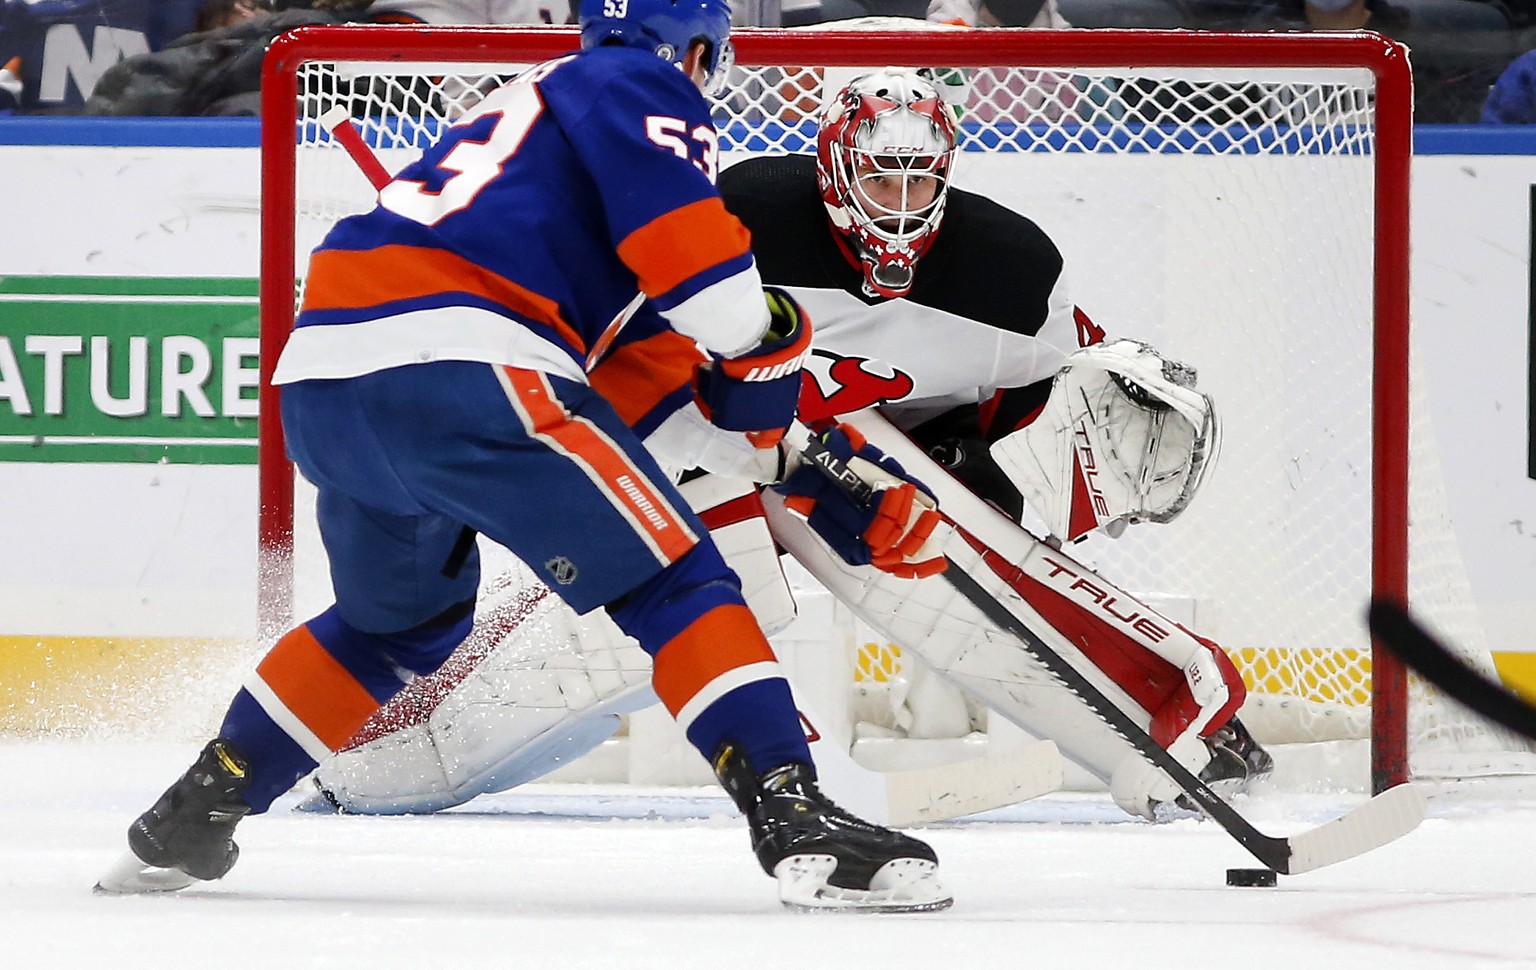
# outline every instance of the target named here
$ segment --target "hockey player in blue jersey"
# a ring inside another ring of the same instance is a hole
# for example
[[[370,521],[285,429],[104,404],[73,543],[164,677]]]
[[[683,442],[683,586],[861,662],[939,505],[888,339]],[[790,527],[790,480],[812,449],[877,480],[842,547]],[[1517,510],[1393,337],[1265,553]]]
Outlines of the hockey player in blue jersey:
[[[130,852],[98,884],[107,892],[165,891],[224,876],[238,858],[232,832],[243,815],[261,812],[346,740],[414,675],[433,672],[470,631],[480,577],[475,532],[510,549],[579,613],[601,608],[653,658],[653,687],[748,819],[755,853],[790,907],[913,911],[949,906],[928,845],[850,815],[822,797],[789,687],[731,572],[705,529],[621,414],[626,404],[597,394],[586,375],[614,346],[645,342],[657,356],[701,346],[708,354],[692,386],[711,427],[733,432],[731,449],[701,428],[697,454],[678,436],[673,462],[741,473],[745,466],[822,481],[787,445],[811,323],[785,293],[763,290],[745,231],[715,190],[716,137],[704,96],[730,68],[730,11],[724,0],[586,0],[581,8],[583,50],[532,68],[488,97],[381,190],[375,210],[339,222],[312,257],[299,318],[276,369],[289,454],[318,491],[317,510],[337,603],[280,639],[247,679],[197,762],[128,830]],[[913,483],[868,463],[884,501],[817,514],[824,528],[845,528],[867,558],[898,556],[936,517]],[[821,489],[819,503],[837,503],[841,492]]]

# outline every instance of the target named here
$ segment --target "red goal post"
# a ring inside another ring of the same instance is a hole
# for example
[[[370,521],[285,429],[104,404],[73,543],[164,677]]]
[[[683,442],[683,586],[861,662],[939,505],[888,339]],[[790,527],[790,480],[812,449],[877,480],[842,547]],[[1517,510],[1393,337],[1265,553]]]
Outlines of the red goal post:
[[[1012,30],[892,31],[795,31],[746,29],[733,34],[740,67],[815,65],[827,70],[896,64],[963,70],[970,79],[1007,68],[1072,77],[1097,71],[1146,70],[1222,79],[1223,90],[1240,88],[1244,72],[1348,70],[1369,78],[1360,102],[1370,114],[1368,147],[1361,153],[1369,164],[1369,401],[1369,456],[1350,456],[1361,464],[1369,460],[1369,576],[1360,592],[1400,602],[1409,601],[1409,184],[1412,88],[1405,48],[1374,34],[1299,35],[1097,30],[1051,31]],[[300,266],[298,139],[313,117],[300,114],[314,98],[300,84],[305,65],[359,62],[434,76],[450,65],[503,65],[539,62],[575,48],[577,36],[569,29],[350,27],[305,27],[277,39],[268,53],[263,80],[260,444],[259,613],[264,637],[292,623],[294,603],[294,475],[283,449],[277,390],[269,381],[294,318]],[[1408,778],[1408,677],[1393,657],[1376,650],[1369,660],[1371,784],[1378,791]],[[1057,110],[1011,118],[1012,132],[1048,123],[1062,126],[1063,138],[1075,138],[1094,127]],[[793,126],[804,119],[798,102],[786,101],[780,122]],[[1222,123],[1192,122],[1192,141],[1220,132]],[[1086,85],[1072,85],[1081,104],[1101,95]],[[1287,138],[1284,128],[1272,126],[1269,137]],[[1157,125],[1177,126],[1178,111]]]

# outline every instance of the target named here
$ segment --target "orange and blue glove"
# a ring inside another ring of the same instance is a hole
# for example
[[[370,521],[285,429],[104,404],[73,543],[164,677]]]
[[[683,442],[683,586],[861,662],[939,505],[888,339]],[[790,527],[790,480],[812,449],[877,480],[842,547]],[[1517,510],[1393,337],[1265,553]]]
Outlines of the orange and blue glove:
[[[943,572],[946,562],[940,547],[948,528],[938,530],[943,521],[932,493],[894,460],[869,443],[853,427],[839,423],[818,436],[823,449],[870,488],[868,502],[858,500],[822,468],[807,461],[772,488],[785,496],[784,507],[799,515],[845,561],[853,565],[870,565],[900,578],[921,578]]]
[[[713,358],[700,365],[695,372],[694,395],[703,414],[713,425],[724,430],[745,432],[756,448],[769,448],[778,444],[794,417],[800,391],[802,366],[810,351],[811,321],[787,291],[765,286],[764,293],[772,320],[760,346],[733,358]]]

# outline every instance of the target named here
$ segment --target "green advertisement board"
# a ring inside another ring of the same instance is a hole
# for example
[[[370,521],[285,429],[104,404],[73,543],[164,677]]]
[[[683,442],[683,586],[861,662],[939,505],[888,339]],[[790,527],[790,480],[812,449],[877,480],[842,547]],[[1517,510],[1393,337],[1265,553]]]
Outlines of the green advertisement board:
[[[0,276],[0,462],[160,462],[214,464],[255,464],[258,366],[257,281],[253,279]]]

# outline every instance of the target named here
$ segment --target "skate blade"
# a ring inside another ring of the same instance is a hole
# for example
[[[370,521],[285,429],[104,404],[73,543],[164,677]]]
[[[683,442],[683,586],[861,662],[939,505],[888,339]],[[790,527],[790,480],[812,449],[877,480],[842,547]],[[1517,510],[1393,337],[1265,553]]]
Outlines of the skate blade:
[[[99,894],[122,895],[173,892],[187,887],[200,880],[176,869],[168,869],[151,866],[139,859],[132,851],[128,851],[101,876],[93,890]]]
[[[908,913],[940,911],[952,905],[954,898],[938,883],[936,863],[919,859],[897,859],[887,863],[876,872],[867,890],[832,886],[829,881],[837,866],[833,856],[817,854],[786,857],[775,866],[774,875],[778,882],[781,902],[788,909],[801,912]]]

